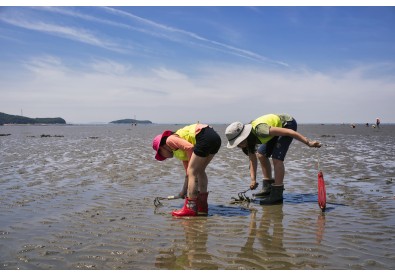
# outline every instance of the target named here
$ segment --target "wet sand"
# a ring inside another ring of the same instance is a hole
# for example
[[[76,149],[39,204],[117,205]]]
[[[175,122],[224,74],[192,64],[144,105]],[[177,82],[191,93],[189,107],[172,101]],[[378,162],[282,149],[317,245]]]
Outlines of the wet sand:
[[[284,198],[284,205],[264,206],[253,203],[237,205],[231,203],[231,197],[247,189],[249,184],[248,161],[240,150],[226,148],[225,125],[214,125],[214,129],[221,135],[223,146],[207,169],[209,180],[209,217],[175,219],[170,214],[171,210],[181,208],[183,200],[163,200],[163,206],[155,209],[153,201],[156,196],[177,195],[183,182],[183,167],[176,159],[161,162],[155,161],[151,143],[153,137],[165,129],[177,130],[181,125],[118,126],[114,125],[86,126],[0,126],[0,228],[0,269],[12,270],[19,269],[139,269],[358,269],[377,270],[395,268],[395,148],[395,125],[384,125],[379,130],[359,125],[354,129],[346,125],[299,125],[299,131],[310,138],[320,140],[325,146],[320,149],[309,148],[294,140],[285,162],[286,170]],[[322,214],[317,202],[317,164],[319,158],[325,181],[327,193],[327,210]],[[258,169],[258,180],[263,178]]]

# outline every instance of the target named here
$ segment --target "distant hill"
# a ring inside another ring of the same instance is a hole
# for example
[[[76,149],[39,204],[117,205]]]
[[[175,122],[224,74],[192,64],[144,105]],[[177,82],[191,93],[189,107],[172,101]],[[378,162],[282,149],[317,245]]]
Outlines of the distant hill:
[[[112,121],[109,123],[116,124],[152,124],[152,122],[148,120],[143,120],[127,119],[122,119],[120,120]]]
[[[5,113],[0,112],[0,125],[7,124],[66,124],[66,121],[62,118],[59,117],[55,118],[31,118],[23,116],[5,114]]]

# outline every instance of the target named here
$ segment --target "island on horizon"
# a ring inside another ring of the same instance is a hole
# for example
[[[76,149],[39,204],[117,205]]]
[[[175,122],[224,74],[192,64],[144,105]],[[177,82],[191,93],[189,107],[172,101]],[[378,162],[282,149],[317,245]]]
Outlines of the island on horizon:
[[[9,124],[66,124],[66,121],[62,118],[58,117],[54,118],[31,118],[23,116],[16,115],[12,115],[0,112],[0,125]]]
[[[120,119],[122,120],[117,120],[109,122],[109,123],[114,124],[152,124],[152,122],[148,120],[144,120],[128,119]]]

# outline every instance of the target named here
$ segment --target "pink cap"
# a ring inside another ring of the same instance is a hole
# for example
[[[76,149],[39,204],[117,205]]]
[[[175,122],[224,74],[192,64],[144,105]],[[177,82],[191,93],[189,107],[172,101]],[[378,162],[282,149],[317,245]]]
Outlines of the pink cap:
[[[160,143],[162,138],[170,136],[172,133],[172,131],[168,130],[167,130],[162,133],[163,134],[158,135],[154,138],[152,146],[153,146],[153,148],[156,152],[155,159],[159,161],[162,161],[166,159],[166,158],[159,154]]]

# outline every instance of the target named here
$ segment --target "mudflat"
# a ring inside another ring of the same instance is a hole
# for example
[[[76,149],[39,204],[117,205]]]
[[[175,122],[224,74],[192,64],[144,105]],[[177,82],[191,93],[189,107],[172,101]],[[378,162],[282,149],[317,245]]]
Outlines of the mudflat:
[[[183,200],[163,200],[161,207],[154,207],[154,197],[176,195],[182,187],[184,172],[180,161],[172,159],[161,162],[155,161],[152,146],[152,138],[166,129],[175,131],[184,125],[69,125],[65,126],[0,126],[0,269],[139,269],[375,269],[395,269],[395,146],[395,125],[385,125],[375,129],[361,125],[353,129],[348,125],[299,125],[298,131],[309,138],[320,140],[324,145],[321,149],[310,148],[294,140],[285,159],[286,170],[283,205],[264,206],[254,203],[232,204],[230,199],[249,187],[248,158],[238,149],[227,149],[224,132],[227,125],[212,125],[222,138],[222,147],[206,170],[209,178],[209,213],[208,217],[174,218],[170,212],[183,206]],[[327,208],[323,213],[317,203],[317,172],[323,170],[327,195]],[[251,198],[254,191],[249,191],[245,194]],[[258,180],[263,178],[258,168]]]

